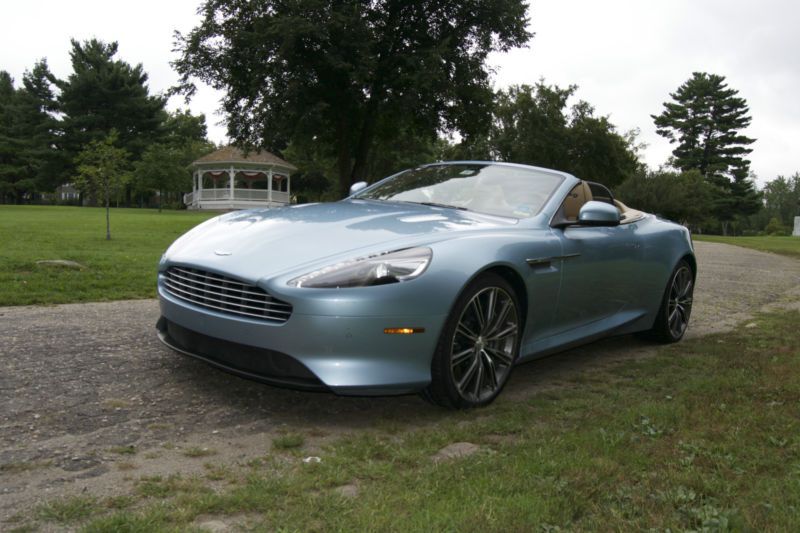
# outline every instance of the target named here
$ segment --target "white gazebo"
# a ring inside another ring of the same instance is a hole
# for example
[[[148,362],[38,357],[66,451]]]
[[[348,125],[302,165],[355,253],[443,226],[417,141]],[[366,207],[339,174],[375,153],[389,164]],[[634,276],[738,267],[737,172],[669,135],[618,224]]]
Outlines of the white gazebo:
[[[267,151],[253,151],[246,154],[241,150],[232,146],[226,146],[199,159],[192,163],[193,179],[193,192],[184,195],[184,202],[189,209],[244,209],[256,207],[278,207],[290,204],[290,174],[296,167]]]

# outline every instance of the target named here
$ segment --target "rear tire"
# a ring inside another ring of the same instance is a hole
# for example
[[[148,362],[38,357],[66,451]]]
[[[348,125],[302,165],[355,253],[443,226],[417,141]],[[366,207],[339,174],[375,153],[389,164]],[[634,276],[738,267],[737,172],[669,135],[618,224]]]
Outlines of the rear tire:
[[[685,260],[681,260],[672,272],[665,290],[659,310],[653,328],[645,333],[646,337],[658,342],[667,344],[677,342],[683,337],[688,326],[692,308],[695,276],[690,264]]]
[[[506,383],[518,355],[522,330],[519,301],[511,285],[499,275],[487,272],[470,283],[458,298],[444,327],[432,360],[432,382],[421,394],[426,400],[441,406],[457,409],[480,407],[490,404],[502,390]]]

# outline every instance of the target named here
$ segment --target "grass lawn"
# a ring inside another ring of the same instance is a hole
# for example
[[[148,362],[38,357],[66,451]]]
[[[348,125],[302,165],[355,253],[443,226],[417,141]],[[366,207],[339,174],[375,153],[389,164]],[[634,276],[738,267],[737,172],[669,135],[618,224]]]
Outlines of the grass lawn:
[[[783,237],[771,236],[749,237],[728,237],[704,235],[693,235],[693,239],[699,241],[715,242],[740,246],[762,251],[770,252],[800,258],[800,238],[796,237]]]
[[[215,214],[206,212],[164,211],[133,209],[111,209],[111,241],[105,241],[105,210],[100,208],[41,206],[13,206],[1,205],[0,210],[0,305],[16,305],[110,300],[155,297],[156,266],[160,256],[174,239],[195,225]],[[52,259],[72,260],[86,266],[83,270],[37,265],[36,261]]]
[[[108,498],[86,496],[46,503],[31,515],[18,516],[20,528],[55,523],[88,531],[183,531],[210,517],[235,524],[244,517],[256,531],[686,531],[800,531],[800,337],[796,333],[800,313],[795,311],[759,316],[752,327],[731,334],[703,337],[661,349],[655,357],[611,364],[588,375],[575,371],[574,384],[519,400],[502,398],[488,409],[449,413],[432,427],[387,421],[387,425],[333,441],[319,453],[322,462],[306,464],[300,459],[309,454],[301,436],[248,464],[222,465],[209,462],[204,476],[138,477],[130,494]],[[481,446],[474,455],[436,463],[431,457],[444,446],[462,440]],[[359,487],[357,498],[347,498],[334,489],[347,484]]]

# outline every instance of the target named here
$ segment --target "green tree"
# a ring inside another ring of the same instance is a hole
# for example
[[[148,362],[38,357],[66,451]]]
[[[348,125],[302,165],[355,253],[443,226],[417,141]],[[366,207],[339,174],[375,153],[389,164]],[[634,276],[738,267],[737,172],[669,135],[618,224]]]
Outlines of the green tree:
[[[673,152],[672,165],[681,170],[698,170],[704,177],[731,176],[738,171],[747,173],[750,163],[745,157],[753,150],[747,147],[755,141],[739,132],[751,124],[749,109],[745,99],[738,96],[738,91],[728,87],[724,76],[695,72],[690,79],[680,86],[676,92],[670,94],[673,101],[663,103],[664,109],[660,115],[652,115],[659,134],[677,146]]]
[[[580,101],[568,108],[568,102],[578,88],[574,85],[564,88],[549,86],[541,81],[534,86],[525,85],[512,87],[498,92],[493,113],[494,119],[488,138],[476,138],[479,148],[466,151],[479,154],[487,148],[491,157],[506,161],[524,163],[567,171],[581,178],[614,186],[635,173],[640,165],[636,151],[635,136],[624,136],[618,133],[608,117],[596,116],[594,108],[588,102]]]
[[[390,143],[411,128],[420,135],[455,129],[468,136],[483,129],[491,101],[489,70],[485,63],[488,53],[524,45],[532,37],[527,28],[526,3],[522,0],[414,1],[381,0],[376,2],[311,0],[306,2],[206,0],[201,7],[202,23],[186,35],[177,34],[177,46],[181,55],[174,65],[182,77],[177,91],[192,96],[195,77],[226,92],[222,105],[227,115],[229,135],[241,144],[261,146],[279,153],[290,141],[296,145],[322,141],[335,161],[340,195],[346,193],[351,183],[367,178],[371,152],[379,141]]]
[[[140,160],[135,163],[131,176],[135,183],[137,192],[155,192],[157,197],[159,211],[161,211],[164,198],[167,192],[184,189],[189,186],[189,173],[180,150],[174,147],[160,143],[153,143],[145,151]]]
[[[569,164],[568,144],[569,138],[569,122],[567,102],[577,89],[574,85],[564,88],[546,85],[541,81],[534,86],[527,85],[515,86],[498,92],[495,99],[493,127],[490,132],[490,149],[500,160],[524,163],[562,170]]]
[[[79,154],[76,159],[78,173],[75,180],[75,184],[80,190],[90,192],[101,197],[106,210],[106,239],[111,240],[110,225],[110,203],[112,195],[120,192],[124,187],[129,179],[126,169],[128,165],[129,154],[125,149],[115,146],[119,137],[116,131],[112,129],[109,135],[101,140],[91,141]]]
[[[728,184],[723,185],[724,194],[722,198],[727,198],[727,207],[723,209],[717,209],[717,216],[723,224],[723,233],[726,233],[727,227],[727,222],[734,221],[742,221],[747,217],[756,213],[763,208],[763,204],[761,196],[759,192],[755,187],[755,177],[749,173],[739,170],[737,170]]]
[[[782,224],[778,217],[772,217],[767,225],[765,226],[764,231],[767,235],[774,236],[786,236],[790,234],[791,229],[789,226]]]
[[[192,190],[190,164],[196,159],[214,150],[214,145],[207,140],[207,128],[204,114],[194,115],[188,110],[179,110],[174,112],[166,113],[161,128],[160,138],[148,146],[139,159],[135,161],[132,176],[132,185],[135,193],[139,195],[156,193],[158,208],[162,209],[165,198]]]
[[[159,212],[165,199],[172,194],[178,194],[192,189],[190,163],[214,149],[214,145],[206,141],[200,141],[183,138],[181,143],[164,142],[151,144],[145,151],[140,160],[134,163],[132,175],[137,192],[156,192]]]
[[[67,161],[74,161],[77,154],[93,141],[100,141],[107,138],[112,130],[117,130],[118,147],[125,149],[134,160],[139,158],[149,144],[159,137],[165,117],[165,98],[150,95],[147,83],[148,77],[141,64],[133,66],[126,62],[115,58],[118,51],[117,42],[106,43],[93,39],[82,43],[73,39],[70,54],[73,71],[66,80],[56,80],[56,84],[61,91],[58,97],[58,108],[62,115],[63,139],[61,145]],[[69,179],[72,168],[67,168],[64,178]]]
[[[796,173],[789,178],[783,176],[779,176],[765,184],[762,191],[764,206],[764,217],[767,221],[772,218],[777,218],[782,225],[793,227],[794,217],[800,215],[800,173]]]
[[[162,125],[163,132],[161,141],[172,146],[183,146],[193,142],[204,143],[208,143],[206,118],[204,114],[194,115],[187,109],[168,113]]]
[[[7,71],[0,71],[0,200],[6,202],[9,198],[16,202],[18,199],[17,190],[15,185],[24,170],[24,166],[19,156],[21,141],[17,136],[15,107],[17,98],[17,91],[14,86],[14,80]]]
[[[20,156],[25,165],[24,184],[27,191],[51,191],[60,184],[58,179],[65,162],[62,153],[58,150],[59,136],[59,123],[55,115],[57,108],[56,98],[53,88],[52,77],[45,59],[42,59],[34,65],[33,69],[24,73],[22,87],[17,93],[16,117],[18,121],[18,134],[22,140]]]
[[[653,213],[689,226],[696,230],[701,230],[712,218],[709,208],[710,203],[717,193],[716,187],[712,185],[696,170],[678,173],[660,170],[652,172],[640,172],[630,177],[615,189],[615,196],[624,203],[634,208]]]
[[[664,108],[660,116],[652,115],[658,133],[677,145],[672,154],[671,165],[683,171],[697,170],[711,183],[717,186],[718,193],[713,202],[714,214],[722,224],[723,233],[727,233],[728,224],[737,218],[751,214],[758,209],[758,195],[753,182],[749,175],[749,160],[745,158],[753,150],[748,146],[756,141],[740,133],[751,123],[748,106],[745,99],[738,96],[738,91],[730,88],[725,81],[725,76],[696,72],[671,95],[672,101],[663,103]]]
[[[569,160],[564,169],[583,179],[600,182],[609,186],[615,186],[634,174],[641,166],[637,154],[636,131],[629,132],[625,135],[619,134],[607,116],[595,116],[593,107],[582,100],[572,108],[567,145]]]
[[[340,198],[336,180],[336,159],[330,155],[328,145],[318,140],[312,140],[304,143],[290,143],[283,152],[284,158],[297,166],[299,170],[291,176],[292,189],[297,197],[299,203],[326,201],[335,200]]]
[[[55,102],[46,60],[41,60],[29,71],[24,73],[22,87],[15,89],[12,78],[6,73],[0,73],[0,200],[4,201],[9,198],[16,202],[32,197],[35,192],[54,188],[49,177],[58,173],[59,153],[55,150],[57,121],[54,116]]]

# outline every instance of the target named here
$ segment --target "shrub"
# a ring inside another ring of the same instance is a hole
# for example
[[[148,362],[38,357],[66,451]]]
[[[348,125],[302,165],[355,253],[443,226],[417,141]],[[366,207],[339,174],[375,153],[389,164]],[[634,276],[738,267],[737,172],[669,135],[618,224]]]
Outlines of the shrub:
[[[773,217],[766,226],[764,231],[767,235],[774,236],[786,236],[790,234],[789,228],[782,224],[781,222],[777,217]]]

